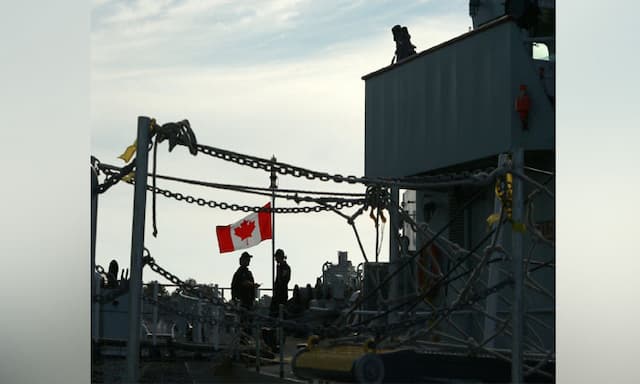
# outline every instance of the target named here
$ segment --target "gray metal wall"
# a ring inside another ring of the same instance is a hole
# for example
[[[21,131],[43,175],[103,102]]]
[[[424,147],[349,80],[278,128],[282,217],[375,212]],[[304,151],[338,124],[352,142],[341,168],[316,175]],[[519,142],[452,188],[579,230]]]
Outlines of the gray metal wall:
[[[503,20],[486,26],[421,53],[415,57],[363,77],[365,81],[365,175],[370,177],[381,176],[394,177],[411,175],[465,162],[484,158],[509,150],[520,143],[525,150],[554,149],[554,111],[546,96],[530,53],[516,25],[511,20]],[[514,106],[520,84],[526,84],[532,103],[528,131],[523,131]]]

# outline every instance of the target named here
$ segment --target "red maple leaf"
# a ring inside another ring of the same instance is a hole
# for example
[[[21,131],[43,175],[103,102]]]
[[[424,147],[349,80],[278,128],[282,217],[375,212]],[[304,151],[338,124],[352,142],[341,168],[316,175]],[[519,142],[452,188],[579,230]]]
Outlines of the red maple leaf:
[[[243,221],[240,226],[239,226],[233,230],[236,236],[240,237],[241,240],[245,240],[247,238],[251,237],[253,232],[255,228],[255,221],[251,221],[243,220]]]

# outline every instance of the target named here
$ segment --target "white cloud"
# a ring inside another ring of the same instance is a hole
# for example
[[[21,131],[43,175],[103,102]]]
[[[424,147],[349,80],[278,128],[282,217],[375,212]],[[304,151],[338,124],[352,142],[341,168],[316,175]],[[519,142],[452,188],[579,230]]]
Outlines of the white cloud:
[[[200,143],[262,157],[277,156],[280,161],[320,171],[361,176],[364,162],[364,84],[360,76],[388,65],[395,49],[389,29],[399,17],[376,14],[370,17],[360,16],[356,24],[349,26],[332,26],[341,17],[334,13],[309,14],[310,10],[325,7],[316,2],[276,1],[256,6],[257,2],[187,2],[141,3],[125,8],[116,8],[101,20],[92,33],[93,66],[92,79],[92,150],[102,161],[116,163],[115,159],[135,138],[136,115],[149,115],[161,122],[189,119]],[[197,208],[158,197],[160,236],[157,240],[146,234],[150,249],[159,262],[178,275],[226,285],[237,264],[236,256],[218,255],[213,226],[235,222],[243,213]],[[347,250],[355,264],[362,260],[352,229],[336,214],[324,213],[311,215],[286,215],[277,219],[277,244],[290,254],[294,283],[313,282],[325,260],[336,261],[336,250]],[[179,147],[170,155],[162,144],[159,157],[159,172],[216,182],[268,186],[268,174],[198,155],[195,159]],[[105,266],[115,256],[122,265],[127,263],[129,253],[132,187],[118,186],[101,198],[98,261]],[[465,32],[468,21],[466,10],[462,14],[440,16],[408,15],[402,23],[409,26],[414,44],[422,50]],[[215,200],[250,205],[260,205],[265,198],[192,188],[171,184],[171,188]],[[363,188],[323,183],[311,183],[289,177],[280,177],[281,188],[290,188],[359,191]],[[270,276],[268,261],[269,243],[255,247],[253,269],[267,287]],[[374,229],[371,220],[365,217],[356,221],[369,257],[373,258]],[[243,60],[228,60],[224,47],[235,47],[234,33],[249,47],[261,47],[263,51],[247,49]],[[301,50],[286,37],[307,33],[299,42],[322,36],[313,49]],[[375,33],[356,33],[371,18],[379,18]],[[313,17],[321,19],[328,30],[306,28]],[[264,51],[276,50],[274,39],[285,54],[268,57]],[[352,4],[352,12],[364,12],[368,3]],[[215,14],[238,15],[243,17],[220,20]],[[354,33],[330,35],[341,28],[346,28]],[[278,36],[278,31],[295,30],[291,35]],[[195,54],[208,49],[215,53],[208,56]],[[176,54],[185,54],[184,60],[173,60]],[[132,20],[141,21],[141,27],[132,26]],[[281,201],[280,206],[293,206],[290,202]],[[110,3],[104,3],[100,9],[114,6]],[[134,30],[141,35],[129,39]],[[209,18],[213,20],[209,25],[201,21]]]

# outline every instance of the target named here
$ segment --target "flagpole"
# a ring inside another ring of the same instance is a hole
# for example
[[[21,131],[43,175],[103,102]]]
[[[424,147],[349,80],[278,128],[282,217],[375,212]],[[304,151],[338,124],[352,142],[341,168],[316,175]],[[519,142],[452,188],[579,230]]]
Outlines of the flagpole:
[[[150,118],[143,116],[138,116],[137,149],[135,172],[135,181],[133,213],[129,290],[129,323],[127,346],[127,383],[138,383],[139,375],[139,368],[141,309],[142,272],[143,266],[142,262],[144,246],[145,224],[146,192],[148,169],[148,148],[150,125]]]
[[[274,167],[271,168],[270,179],[271,183],[270,186],[272,193],[272,197],[271,206],[272,210],[271,212],[272,246],[272,300],[275,293],[275,230],[275,191],[277,188],[277,177]],[[271,161],[275,163],[276,159],[275,155],[272,155]]]

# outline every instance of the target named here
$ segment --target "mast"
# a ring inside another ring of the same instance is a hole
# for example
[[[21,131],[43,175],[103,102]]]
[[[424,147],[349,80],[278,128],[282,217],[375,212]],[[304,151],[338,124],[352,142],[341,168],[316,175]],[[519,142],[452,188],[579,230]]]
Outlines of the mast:
[[[275,228],[275,191],[277,188],[277,176],[275,171],[272,166],[270,174],[270,186],[272,194],[271,199],[271,209],[272,207],[271,216],[271,227],[272,237],[271,241],[272,247],[272,299],[275,292]],[[272,155],[271,161],[274,163],[277,161],[275,155]]]

